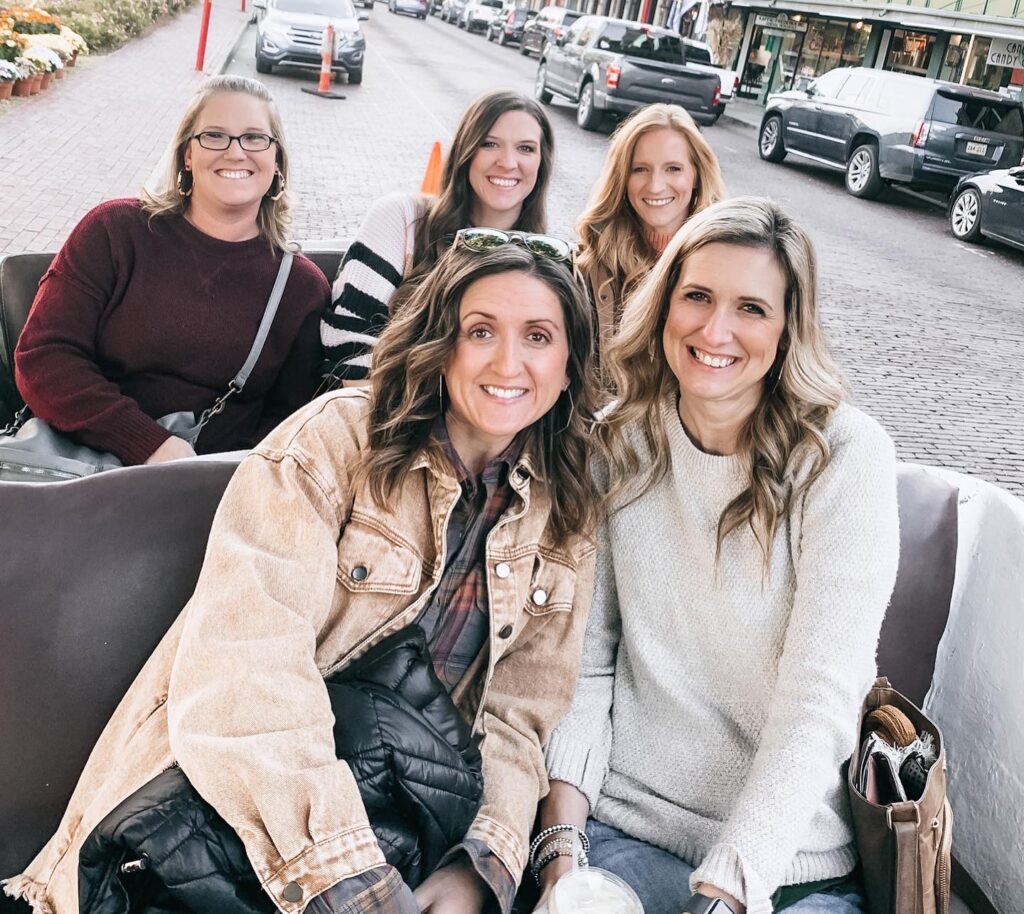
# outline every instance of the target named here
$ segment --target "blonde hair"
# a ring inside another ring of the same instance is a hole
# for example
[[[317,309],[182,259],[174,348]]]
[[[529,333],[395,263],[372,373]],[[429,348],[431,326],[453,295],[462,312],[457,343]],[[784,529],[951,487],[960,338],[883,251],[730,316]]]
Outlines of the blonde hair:
[[[184,215],[190,204],[190,199],[178,190],[179,175],[184,171],[186,149],[194,133],[198,119],[208,100],[215,94],[231,92],[245,94],[264,102],[267,107],[271,131],[276,141],[276,163],[284,188],[277,200],[271,200],[269,194],[262,199],[257,219],[260,236],[266,239],[273,248],[284,250],[295,247],[287,241],[287,229],[291,222],[291,200],[288,188],[289,176],[288,157],[280,115],[270,93],[261,82],[244,76],[222,75],[206,80],[191,99],[176,130],[167,155],[167,168],[157,188],[152,191],[145,189],[139,194],[143,209],[151,218],[167,215]]]
[[[604,264],[614,280],[621,282],[621,300],[625,299],[652,266],[656,258],[645,238],[643,227],[628,201],[627,187],[636,146],[641,137],[655,129],[666,128],[680,133],[687,142],[696,176],[694,195],[689,212],[690,217],[725,197],[725,191],[718,159],[687,111],[677,105],[658,103],[642,108],[621,123],[614,132],[601,176],[576,227],[581,249],[577,259],[580,269],[587,273],[594,264]]]
[[[793,499],[813,483],[827,465],[831,454],[823,432],[844,394],[843,380],[831,357],[820,322],[817,303],[816,257],[807,233],[772,201],[747,196],[717,203],[686,222],[624,308],[619,330],[607,349],[607,361],[618,404],[598,430],[610,458],[610,503],[615,504],[628,492],[640,494],[661,479],[668,470],[668,441],[659,406],[662,399],[679,393],[678,382],[668,366],[663,346],[663,333],[671,297],[688,257],[705,246],[718,243],[766,249],[774,256],[786,279],[785,324],[774,363],[765,376],[762,398],[740,433],[739,450],[748,474],[748,485],[723,511],[718,524],[718,547],[730,532],[748,523],[762,550],[766,567],[779,521],[788,511]],[[650,467],[641,474],[641,461],[628,436],[638,426],[651,456]],[[810,476],[794,490],[790,479],[796,459],[813,458]]]
[[[511,272],[540,279],[558,298],[562,310],[569,350],[566,372],[570,384],[549,411],[534,423],[532,456],[540,477],[546,481],[551,500],[550,526],[555,543],[562,543],[577,534],[587,535],[596,524],[599,500],[589,465],[593,451],[587,418],[597,409],[599,396],[595,368],[594,317],[588,298],[567,267],[548,258],[532,254],[522,247],[510,244],[479,253],[463,247],[450,247],[400,310],[390,319],[375,347],[369,440],[370,447],[360,473],[379,504],[384,504],[406,476],[415,457],[428,443],[436,420],[445,412],[440,377],[459,337],[461,299],[470,285],[487,276]]]

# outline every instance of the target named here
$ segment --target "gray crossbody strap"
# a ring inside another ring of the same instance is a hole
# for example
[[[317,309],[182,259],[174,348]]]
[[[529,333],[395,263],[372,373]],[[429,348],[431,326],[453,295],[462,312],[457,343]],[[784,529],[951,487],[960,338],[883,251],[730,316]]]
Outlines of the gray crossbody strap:
[[[290,251],[286,251],[284,255],[260,325],[250,352],[245,362],[231,383],[238,392],[242,390],[261,353],[268,336],[284,291],[291,270],[294,254]]]

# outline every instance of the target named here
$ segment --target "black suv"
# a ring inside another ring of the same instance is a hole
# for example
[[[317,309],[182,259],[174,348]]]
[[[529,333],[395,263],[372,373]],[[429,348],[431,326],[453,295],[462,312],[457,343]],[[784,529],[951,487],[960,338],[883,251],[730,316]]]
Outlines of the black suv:
[[[888,182],[949,192],[965,174],[1018,165],[1024,153],[1024,110],[1021,103],[992,92],[915,76],[865,68],[840,68],[827,72],[803,89],[770,95],[760,128],[758,146],[761,158],[778,163],[790,152],[846,171],[846,188],[853,196],[874,199]]]
[[[506,5],[501,12],[489,25],[487,31],[487,37],[490,42],[496,40],[500,46],[511,42],[521,43],[525,25],[529,20],[537,15],[535,11],[512,5]]]
[[[520,53],[528,57],[532,51],[540,55],[548,41],[563,37],[571,26],[583,13],[577,10],[571,10],[559,6],[549,5],[542,8],[537,16],[526,23],[520,43]]]

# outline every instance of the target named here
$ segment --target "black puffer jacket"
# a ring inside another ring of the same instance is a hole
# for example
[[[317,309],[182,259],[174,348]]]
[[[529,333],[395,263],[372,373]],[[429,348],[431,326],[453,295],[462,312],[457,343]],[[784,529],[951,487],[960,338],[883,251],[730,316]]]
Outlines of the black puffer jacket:
[[[430,873],[447,850],[462,839],[478,809],[482,792],[481,758],[472,734],[434,673],[422,630],[414,625],[386,639],[345,670],[326,682],[336,722],[334,732],[338,757],[349,761],[374,831],[388,862],[397,868],[412,888]],[[276,908],[260,887],[237,835],[197,793],[179,768],[174,767],[155,778],[112,811],[87,838],[79,858],[80,914],[164,914],[191,912],[227,914],[267,914]]]

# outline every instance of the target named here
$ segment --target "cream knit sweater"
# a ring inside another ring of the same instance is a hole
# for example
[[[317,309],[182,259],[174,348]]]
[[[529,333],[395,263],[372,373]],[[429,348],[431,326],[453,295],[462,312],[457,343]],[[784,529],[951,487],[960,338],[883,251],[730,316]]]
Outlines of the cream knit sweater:
[[[691,885],[708,881],[744,901],[750,914],[771,914],[770,896],[777,887],[839,876],[853,869],[856,857],[840,768],[853,749],[858,708],[875,675],[875,652],[881,623],[895,581],[899,544],[894,448],[881,426],[851,406],[840,406],[826,432],[832,460],[778,529],[768,576],[763,575],[761,554],[748,527],[729,534],[715,565],[717,519],[744,484],[741,458],[709,456],[692,445],[680,422],[674,399],[660,404],[670,446],[670,473],[638,500],[615,513],[602,533],[593,610],[588,625],[581,676],[570,712],[553,734],[546,754],[550,777],[574,784],[589,798],[592,816],[697,865]],[[806,478],[811,462],[795,467],[795,479]]]

